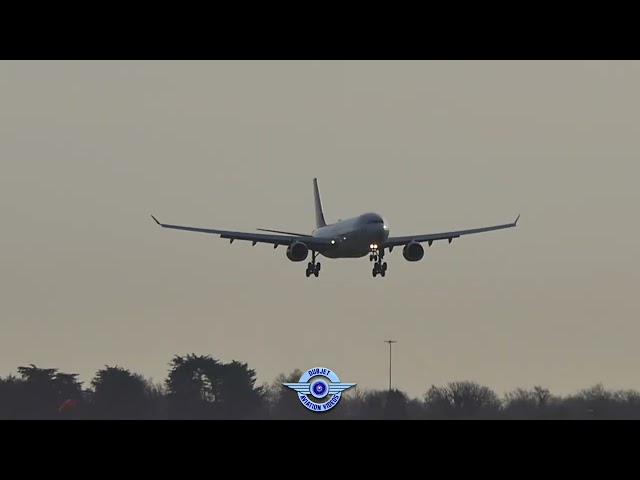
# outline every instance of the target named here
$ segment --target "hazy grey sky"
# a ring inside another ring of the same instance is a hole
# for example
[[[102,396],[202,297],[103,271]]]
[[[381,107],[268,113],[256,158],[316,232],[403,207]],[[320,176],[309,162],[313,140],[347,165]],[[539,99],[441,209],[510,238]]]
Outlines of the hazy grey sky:
[[[394,385],[417,397],[433,385],[461,379],[477,380],[499,392],[539,384],[564,394],[602,381],[609,388],[640,388],[638,226],[640,130],[640,62],[456,62],[240,62],[0,62],[0,212],[3,227],[0,239],[0,375],[6,375],[29,363],[80,373],[86,383],[104,364],[123,366],[163,381],[172,355],[192,352],[248,362],[263,382],[272,382],[278,374],[318,366],[333,368],[342,379],[366,388],[386,388],[388,380],[388,338],[394,338]],[[283,248],[222,240],[217,236],[160,229],[148,215],[166,222],[251,231],[257,227],[309,232],[314,227],[312,177],[318,176],[328,221],[373,210],[385,215],[393,236],[506,223],[523,214],[517,228],[433,244],[422,262],[408,264],[398,249],[388,256],[388,276],[372,278],[369,260],[323,260],[320,278],[305,278],[305,265],[288,261]]]

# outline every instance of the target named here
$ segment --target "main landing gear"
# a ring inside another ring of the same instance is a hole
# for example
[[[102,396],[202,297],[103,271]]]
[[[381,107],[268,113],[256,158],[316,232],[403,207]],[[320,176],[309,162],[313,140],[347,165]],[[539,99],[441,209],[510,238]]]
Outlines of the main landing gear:
[[[377,245],[373,244],[371,246],[370,262],[371,261],[375,262],[372,272],[373,277],[375,277],[379,274],[380,276],[385,277],[387,269],[387,263],[382,261],[384,257],[384,250],[378,250]]]
[[[308,265],[306,271],[306,275],[308,278],[312,274],[316,277],[318,277],[321,268],[321,264],[318,262],[316,262],[316,258],[317,254],[314,250],[312,253],[312,261],[308,263]]]

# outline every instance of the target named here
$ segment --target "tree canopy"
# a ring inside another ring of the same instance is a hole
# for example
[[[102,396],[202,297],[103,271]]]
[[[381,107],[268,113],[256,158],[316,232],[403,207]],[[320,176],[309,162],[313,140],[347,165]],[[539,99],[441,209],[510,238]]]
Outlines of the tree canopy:
[[[33,365],[19,366],[16,373],[0,379],[0,419],[121,419],[125,420],[216,419],[305,419],[316,420],[325,419],[432,420],[443,419],[458,420],[505,419],[640,419],[640,393],[632,390],[611,391],[598,384],[564,397],[553,394],[545,387],[518,388],[501,396],[488,387],[469,380],[453,381],[441,386],[425,385],[425,394],[420,398],[412,398],[400,390],[364,390],[359,386],[345,391],[338,405],[325,413],[312,412],[303,406],[295,392],[283,386],[282,382],[297,382],[303,372],[299,370],[281,374],[271,384],[257,385],[257,373],[246,363],[236,360],[226,363],[209,355],[174,355],[168,365],[167,375],[162,383],[154,383],[140,374],[120,366],[103,366],[85,386],[76,373],[62,372],[55,368]]]

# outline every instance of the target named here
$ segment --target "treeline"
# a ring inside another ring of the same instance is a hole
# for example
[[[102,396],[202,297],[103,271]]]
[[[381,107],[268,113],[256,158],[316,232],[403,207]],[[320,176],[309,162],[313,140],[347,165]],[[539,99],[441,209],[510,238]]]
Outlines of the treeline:
[[[612,391],[598,385],[564,397],[554,395],[546,388],[518,389],[501,397],[489,388],[470,381],[452,382],[444,386],[430,386],[421,399],[412,399],[399,390],[367,391],[355,387],[345,392],[337,406],[327,412],[317,413],[304,408],[295,391],[282,386],[282,382],[297,382],[302,374],[299,370],[280,376],[272,384],[256,385],[256,372],[245,363],[235,361],[224,363],[209,356],[191,355],[175,356],[170,363],[167,377],[163,383],[154,383],[140,375],[120,366],[106,366],[97,372],[88,385],[80,381],[77,374],[32,365],[19,367],[16,373],[0,379],[0,419],[87,419],[160,420],[183,419],[402,419],[406,420],[475,419],[640,419],[640,393],[632,390]]]

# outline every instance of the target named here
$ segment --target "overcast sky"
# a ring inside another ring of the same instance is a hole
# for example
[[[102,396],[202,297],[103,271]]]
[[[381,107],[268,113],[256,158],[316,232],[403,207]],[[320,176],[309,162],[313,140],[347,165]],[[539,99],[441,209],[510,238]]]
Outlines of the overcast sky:
[[[319,366],[333,369],[342,380],[373,389],[388,387],[388,338],[394,339],[393,384],[415,398],[432,386],[465,379],[483,383],[498,392],[541,384],[562,395],[602,381],[607,388],[640,388],[639,251],[640,62],[484,61],[418,62],[239,61],[231,62],[4,61],[0,63],[0,313],[0,376],[28,363],[79,373],[86,384],[104,364],[122,366],[163,381],[173,354],[209,354],[224,361],[242,360],[257,371],[259,383],[272,382],[278,374]],[[217,236],[160,229],[149,216],[170,223],[253,231],[259,227],[310,232],[314,227],[312,177],[318,176],[328,222],[374,210],[385,216],[393,236],[507,223],[522,214],[517,228],[433,243],[422,262],[407,263],[398,248],[387,256],[388,276],[372,278],[369,259],[323,260],[320,278],[305,278],[306,263],[290,263],[283,248],[222,240]]]

